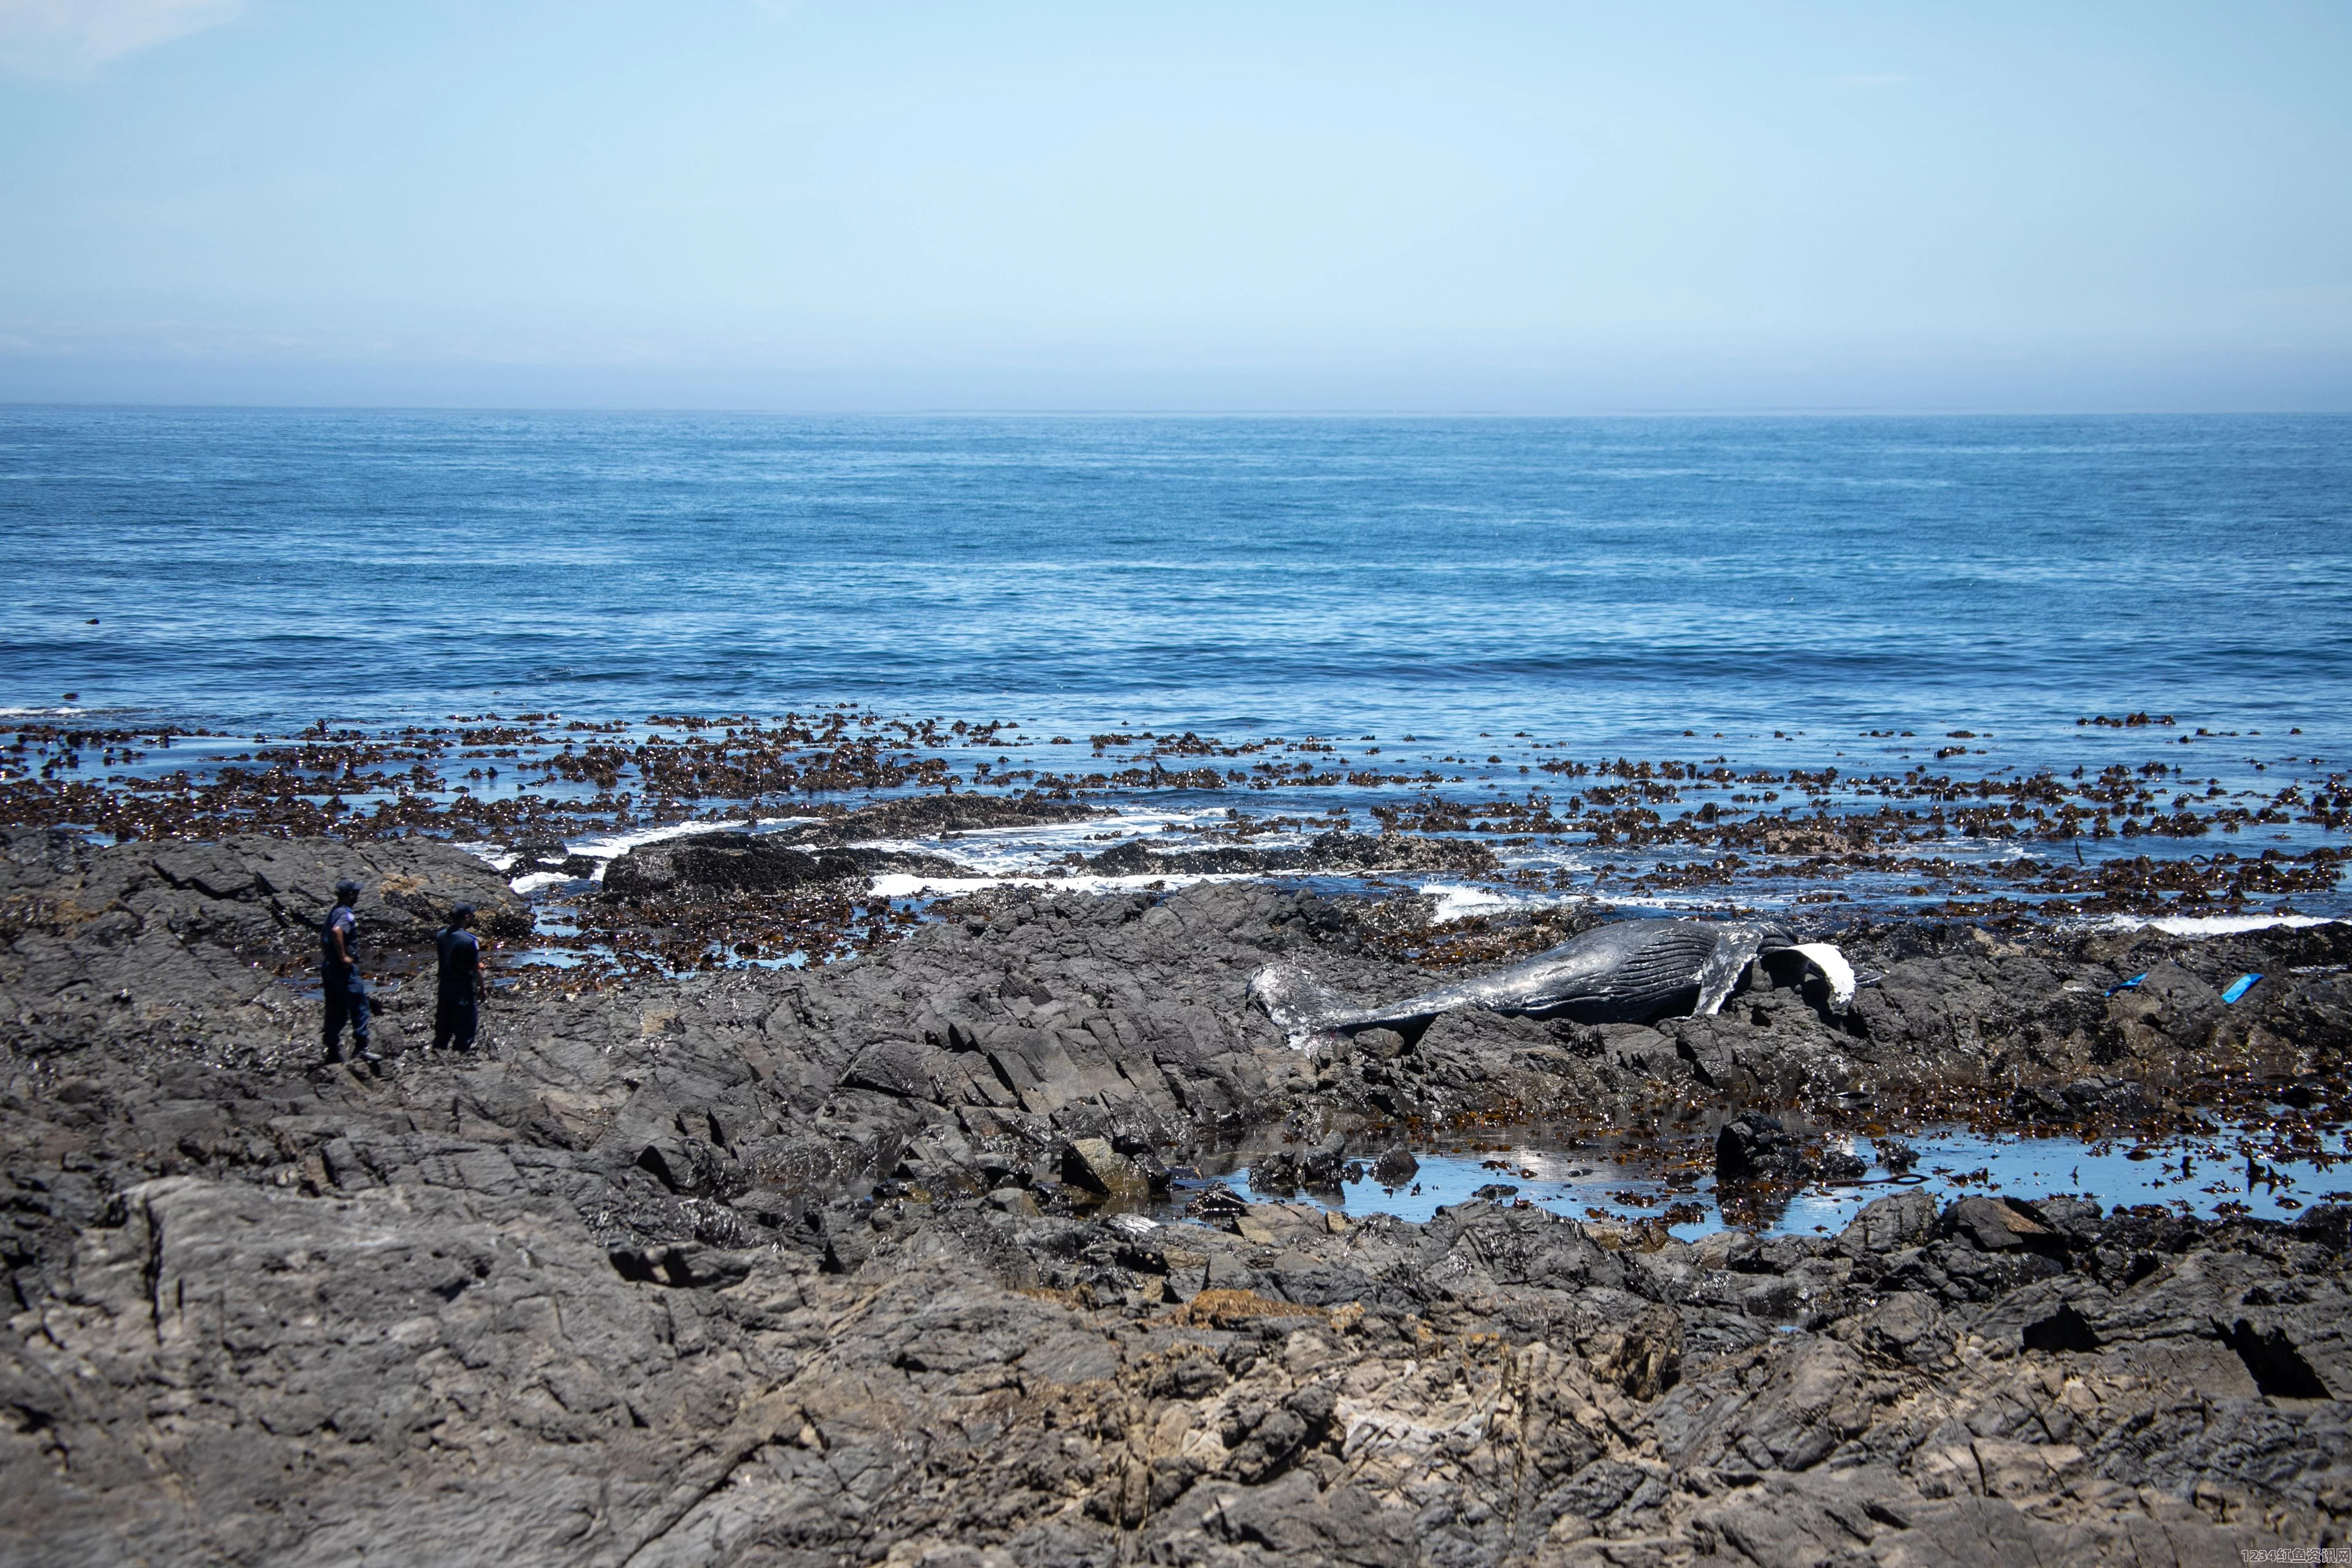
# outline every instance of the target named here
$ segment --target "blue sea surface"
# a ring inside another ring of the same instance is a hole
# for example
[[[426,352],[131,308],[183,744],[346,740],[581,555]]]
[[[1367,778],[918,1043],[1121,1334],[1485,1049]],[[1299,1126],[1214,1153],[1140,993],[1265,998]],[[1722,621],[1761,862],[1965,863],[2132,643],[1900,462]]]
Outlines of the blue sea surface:
[[[835,701],[1070,731],[1124,725],[1265,734],[1535,732],[1576,747],[1650,754],[1690,730],[1781,764],[1829,756],[1867,730],[1991,731],[1993,764],[2073,766],[2097,754],[2078,717],[2153,710],[2340,758],[2352,724],[2352,423],[2338,417],[1451,419],[870,417],[0,408],[0,529],[11,589],[0,602],[0,706],[89,713],[245,728],[382,723],[506,706],[604,715],[784,710]]]

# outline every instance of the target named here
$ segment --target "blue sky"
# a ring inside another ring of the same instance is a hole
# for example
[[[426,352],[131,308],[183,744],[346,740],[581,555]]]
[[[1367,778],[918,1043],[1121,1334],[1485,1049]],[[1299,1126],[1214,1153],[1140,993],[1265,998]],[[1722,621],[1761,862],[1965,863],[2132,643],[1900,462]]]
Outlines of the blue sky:
[[[0,399],[637,407],[1289,409],[1550,412],[1668,409],[2347,409],[2352,395],[2352,8],[2342,5],[1005,5],[247,0],[0,0]]]

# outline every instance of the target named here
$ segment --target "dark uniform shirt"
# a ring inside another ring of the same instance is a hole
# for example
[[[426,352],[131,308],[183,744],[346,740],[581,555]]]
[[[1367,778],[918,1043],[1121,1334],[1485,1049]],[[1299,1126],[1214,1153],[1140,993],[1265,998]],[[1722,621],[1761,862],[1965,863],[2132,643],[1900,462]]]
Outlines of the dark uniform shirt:
[[[340,973],[355,965],[357,952],[356,935],[357,924],[355,914],[349,906],[338,903],[331,912],[321,929],[321,971],[330,974]],[[339,929],[343,934],[343,947],[352,962],[349,964],[338,958],[333,934]]]
[[[469,931],[460,928],[445,930],[437,937],[439,964],[438,992],[440,998],[471,1004],[476,998],[480,960],[478,939]]]

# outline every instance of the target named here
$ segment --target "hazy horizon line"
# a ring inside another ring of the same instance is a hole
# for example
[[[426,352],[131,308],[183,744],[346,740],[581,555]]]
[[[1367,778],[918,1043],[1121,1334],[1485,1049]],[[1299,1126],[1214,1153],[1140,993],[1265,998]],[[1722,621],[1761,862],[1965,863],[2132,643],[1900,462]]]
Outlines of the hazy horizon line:
[[[2091,408],[2041,406],[1701,405],[1629,406],[1567,411],[1496,409],[1085,406],[792,407],[743,405],[262,402],[0,398],[0,411],[37,410],[220,412],[653,416],[685,415],[792,418],[859,418],[1265,419],[1481,421],[1529,420],[1557,421],[1650,418],[2138,418],[2159,419],[2259,418],[2334,419],[2352,416],[2352,408],[2216,407],[2197,409],[2116,406]]]

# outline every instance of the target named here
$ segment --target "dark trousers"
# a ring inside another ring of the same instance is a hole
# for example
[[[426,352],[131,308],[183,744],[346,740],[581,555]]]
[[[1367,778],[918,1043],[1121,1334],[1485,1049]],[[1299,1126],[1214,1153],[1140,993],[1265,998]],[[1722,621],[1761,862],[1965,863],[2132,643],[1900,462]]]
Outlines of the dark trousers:
[[[438,1000],[433,1048],[436,1050],[454,1046],[458,1050],[473,1049],[478,1023],[478,1006],[476,999],[468,995],[443,995]]]
[[[356,1051],[364,1052],[370,1048],[370,1006],[364,985],[354,968],[339,973],[330,972],[324,975],[325,1015],[323,1035],[325,1053],[330,1061],[341,1060],[341,1035],[347,1022],[351,1029]]]

